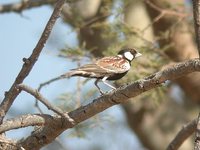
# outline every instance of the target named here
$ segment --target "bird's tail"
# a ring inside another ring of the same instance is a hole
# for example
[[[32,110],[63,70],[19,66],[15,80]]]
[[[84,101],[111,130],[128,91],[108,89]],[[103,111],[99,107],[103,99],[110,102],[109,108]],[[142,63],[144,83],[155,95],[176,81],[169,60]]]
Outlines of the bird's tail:
[[[83,71],[79,71],[79,70],[74,69],[72,70],[71,70],[66,73],[61,75],[60,78],[60,79],[65,78],[69,78],[73,76],[79,76],[83,74]]]

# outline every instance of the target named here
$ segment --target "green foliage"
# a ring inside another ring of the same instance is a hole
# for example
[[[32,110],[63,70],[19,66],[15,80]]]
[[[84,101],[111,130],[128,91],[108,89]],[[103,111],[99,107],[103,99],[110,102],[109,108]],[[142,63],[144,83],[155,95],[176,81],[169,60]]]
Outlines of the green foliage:
[[[83,51],[79,49],[66,49],[68,50],[64,49],[61,49],[60,51],[60,55],[63,56],[69,57],[74,56],[72,57],[76,56],[76,57],[80,56],[84,56],[84,51]]]

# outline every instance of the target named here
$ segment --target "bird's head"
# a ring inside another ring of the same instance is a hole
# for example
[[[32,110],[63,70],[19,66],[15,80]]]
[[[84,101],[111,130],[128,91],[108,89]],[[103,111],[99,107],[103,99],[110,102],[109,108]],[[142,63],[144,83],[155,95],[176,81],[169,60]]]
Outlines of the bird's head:
[[[138,52],[134,49],[133,48],[129,48],[127,49],[123,49],[118,52],[118,56],[122,57],[129,61],[131,61],[135,58],[141,56],[142,54]]]

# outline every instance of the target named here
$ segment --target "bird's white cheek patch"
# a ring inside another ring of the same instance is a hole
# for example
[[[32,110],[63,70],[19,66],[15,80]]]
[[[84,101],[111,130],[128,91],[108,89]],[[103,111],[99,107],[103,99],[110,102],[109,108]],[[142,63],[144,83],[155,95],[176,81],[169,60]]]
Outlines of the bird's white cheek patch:
[[[125,52],[124,55],[124,57],[131,61],[133,60],[133,55],[129,52]]]

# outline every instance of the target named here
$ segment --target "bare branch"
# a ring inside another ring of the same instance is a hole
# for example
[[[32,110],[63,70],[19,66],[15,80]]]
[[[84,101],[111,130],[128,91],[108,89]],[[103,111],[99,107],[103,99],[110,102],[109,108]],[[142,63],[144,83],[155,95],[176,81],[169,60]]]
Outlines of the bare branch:
[[[26,9],[37,7],[44,5],[48,5],[47,4],[51,5],[55,3],[56,3],[57,0],[21,0],[20,2],[8,4],[2,5],[0,5],[0,13],[16,12],[21,12]]]
[[[35,115],[29,114],[25,114],[27,115],[22,115],[22,116],[11,119],[6,120],[1,126],[0,131],[0,133],[11,130],[11,129],[15,129],[31,126],[39,126],[48,125],[51,121],[53,119],[58,118],[62,118],[58,116],[57,117],[53,117],[49,115],[43,114],[33,114]]]
[[[196,129],[196,134],[195,143],[194,150],[200,150],[200,112],[198,116],[196,123],[197,121],[196,127],[195,125]]]
[[[40,84],[38,88],[39,93],[43,87],[47,85],[52,83],[53,82],[63,79],[68,78],[70,77],[70,73],[68,72],[66,73],[65,73],[57,77],[51,79],[47,81]]]
[[[20,2],[7,4],[1,5],[0,6],[0,13],[4,13],[15,12],[19,13],[27,9],[33,8],[45,5],[52,5],[56,3],[58,1],[56,0],[21,0]],[[73,3],[78,1],[80,0],[67,0],[65,1],[69,3],[73,2]]]
[[[61,79],[65,77],[61,76],[58,76],[58,77],[53,78],[45,82],[40,84],[37,90],[38,90],[39,93],[43,87],[53,82]],[[42,113],[43,113],[39,106],[38,101],[36,98],[35,102],[35,106],[41,114]]]
[[[197,119],[194,120],[190,122],[184,126],[183,127],[178,133],[175,138],[171,141],[167,148],[167,150],[177,150],[186,139],[190,136],[191,136],[192,132],[193,134],[196,128],[197,123]]]
[[[49,80],[43,83],[42,82],[38,88],[38,91],[41,91],[42,88],[47,85],[52,83],[53,82],[54,82],[61,79],[67,78],[67,75],[66,77],[63,75],[56,77]]]
[[[27,76],[30,72],[32,68],[36,62],[48,38],[55,23],[60,14],[60,13],[65,2],[65,0],[58,0],[58,2],[57,2],[54,10],[43,32],[40,39],[39,40],[31,55],[28,59],[25,58],[23,59],[24,63],[22,67],[12,86],[8,92],[6,92],[5,97],[3,100],[3,101],[0,106],[0,124],[1,124],[5,115],[11,106],[16,97],[19,95],[20,91],[20,90],[16,88],[16,84],[17,85],[23,82],[23,81]]]
[[[194,59],[185,62],[179,63],[162,71],[158,72],[143,79],[134,82],[125,86],[119,88],[115,91],[109,92],[109,93],[98,98],[93,100],[94,101],[85,106],[79,108],[69,113],[69,116],[74,119],[77,124],[95,115],[112,106],[117,104],[126,102],[130,98],[134,97],[159,86],[163,83],[168,80],[173,80],[175,79],[196,71],[200,71],[200,59]],[[30,149],[30,146],[38,149],[47,144],[51,142],[60,134],[67,129],[71,127],[67,119],[65,118],[60,118],[60,116],[52,116],[52,120],[47,124],[40,129],[35,131],[27,138],[23,140],[20,144],[26,149]],[[0,131],[5,131],[1,128],[5,127],[8,123],[6,120],[0,127]],[[44,123],[43,119],[40,124]],[[26,122],[26,118],[22,121]],[[18,128],[21,127],[19,123]],[[54,121],[56,120],[59,122]],[[8,129],[11,130],[12,128]],[[20,118],[17,119],[20,120]]]
[[[62,110],[57,107],[50,104],[48,100],[41,95],[37,90],[35,90],[30,87],[27,87],[29,86],[23,84],[19,84],[18,86],[17,84],[17,88],[20,88],[18,89],[23,90],[32,95],[42,103],[49,109],[62,116],[62,117],[66,117],[69,121],[70,123],[74,124],[74,120],[72,118],[71,119],[66,111],[65,114]]]
[[[193,10],[194,22],[194,26],[196,33],[195,31],[196,35],[196,39],[199,55],[200,57],[200,0],[193,0]]]

